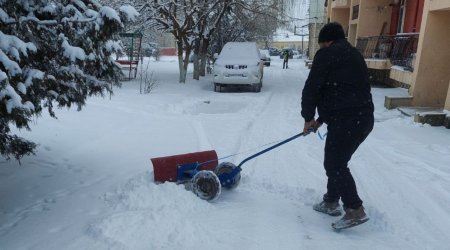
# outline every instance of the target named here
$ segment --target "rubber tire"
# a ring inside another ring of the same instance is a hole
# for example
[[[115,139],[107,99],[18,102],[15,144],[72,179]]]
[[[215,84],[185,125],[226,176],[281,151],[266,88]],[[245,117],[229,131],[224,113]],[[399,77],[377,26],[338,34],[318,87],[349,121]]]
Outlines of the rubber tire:
[[[222,92],[221,87],[221,85],[217,83],[214,83],[214,92]]]
[[[231,173],[237,166],[230,162],[223,162],[219,164],[214,171],[215,173],[219,178],[220,180],[220,175],[223,173]],[[221,187],[230,190],[234,189],[239,185],[241,178],[240,172],[238,172],[232,181],[232,186],[230,187],[223,186]]]
[[[221,192],[221,186],[220,181],[216,174],[212,171],[205,170],[201,170],[193,176],[191,180],[193,193],[197,195],[201,199],[209,201],[212,201],[218,198]]]
[[[261,93],[262,83],[261,81],[259,84],[256,84],[252,85],[252,88],[253,92],[259,93],[260,91]]]

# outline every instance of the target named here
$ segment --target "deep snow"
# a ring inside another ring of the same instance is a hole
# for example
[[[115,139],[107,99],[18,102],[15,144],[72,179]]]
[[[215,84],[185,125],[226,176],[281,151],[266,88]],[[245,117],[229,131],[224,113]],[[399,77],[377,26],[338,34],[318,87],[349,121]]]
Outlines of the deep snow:
[[[355,154],[350,163],[360,194],[371,220],[363,225],[337,233],[329,226],[336,218],[314,212],[311,207],[324,194],[326,179],[322,165],[324,142],[315,135],[299,138],[244,164],[241,183],[235,191],[223,191],[217,202],[209,203],[173,183],[154,184],[150,158],[155,157],[215,149],[220,157],[240,152],[237,156],[226,159],[236,164],[248,156],[266,147],[268,143],[287,138],[301,131],[303,123],[300,113],[301,90],[308,73],[302,60],[290,60],[290,69],[282,70],[280,58],[272,57],[272,66],[265,69],[262,93],[241,92],[214,93],[210,75],[200,81],[188,80],[188,84],[177,84],[177,59],[167,57],[149,64],[160,84],[149,94],[139,94],[139,81],[124,81],[122,89],[116,89],[112,99],[96,97],[89,99],[82,112],[64,109],[57,112],[57,120],[44,115],[36,120],[31,132],[19,131],[21,135],[40,144],[36,156],[25,157],[20,164],[0,158],[0,249],[276,249],[450,249],[448,234],[450,223],[450,131],[443,128],[417,124],[395,110],[388,111],[383,107],[384,95],[408,95],[405,89],[372,88],[376,109],[376,124],[372,133]]]

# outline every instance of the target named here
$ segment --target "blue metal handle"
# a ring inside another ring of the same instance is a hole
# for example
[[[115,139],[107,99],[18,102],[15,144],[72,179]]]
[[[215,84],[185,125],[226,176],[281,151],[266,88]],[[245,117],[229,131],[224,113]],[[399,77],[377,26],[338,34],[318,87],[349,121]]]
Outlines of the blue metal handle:
[[[295,135],[285,140],[270,147],[253,155],[252,155],[245,159],[238,165],[238,169],[240,169],[243,164],[248,161],[256,157],[269,151],[282,145],[295,139],[299,137],[308,135],[310,132],[314,132],[312,131],[308,131],[307,133],[303,132]]]

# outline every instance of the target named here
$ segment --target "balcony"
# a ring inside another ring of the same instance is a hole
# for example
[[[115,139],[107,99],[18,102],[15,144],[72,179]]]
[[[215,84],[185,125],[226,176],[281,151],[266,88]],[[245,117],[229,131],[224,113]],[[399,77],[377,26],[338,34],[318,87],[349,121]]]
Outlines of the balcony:
[[[417,51],[418,41],[419,37],[419,33],[406,33],[395,36],[394,40],[394,44],[391,53],[390,59],[392,64],[395,65],[404,67],[407,70],[412,72],[413,70],[415,55]]]
[[[419,34],[417,33],[405,33],[394,36],[384,36],[362,37],[357,39],[357,48],[361,53],[365,59],[369,59],[390,60],[391,64],[396,66],[400,66],[409,71],[413,72],[413,63],[417,49],[418,38]]]
[[[390,56],[394,41],[394,36],[374,36],[372,37],[362,37],[357,39],[357,48],[366,59],[388,59]]]
[[[331,8],[350,8],[350,0],[333,0],[331,6]]]

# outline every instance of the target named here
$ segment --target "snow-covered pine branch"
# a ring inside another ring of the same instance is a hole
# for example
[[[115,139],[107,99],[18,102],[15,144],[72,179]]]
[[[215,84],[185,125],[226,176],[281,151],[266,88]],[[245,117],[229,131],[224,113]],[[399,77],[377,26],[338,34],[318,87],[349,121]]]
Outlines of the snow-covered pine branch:
[[[87,97],[93,95],[102,95],[106,92],[110,92],[110,83],[118,85],[121,73],[120,69],[110,55],[120,52],[121,48],[117,40],[117,33],[123,29],[123,21],[134,20],[138,14],[132,7],[125,7],[121,9],[120,14],[110,7],[103,6],[94,0],[74,0],[64,3],[47,0],[30,0],[14,1],[0,0],[0,153],[6,157],[13,156],[18,159],[22,156],[33,152],[36,145],[24,139],[12,134],[9,126],[13,125],[19,128],[29,129],[29,123],[32,117],[40,114],[43,109],[47,109],[51,116],[55,117],[54,106],[63,107],[77,106],[78,110],[84,105]]]

